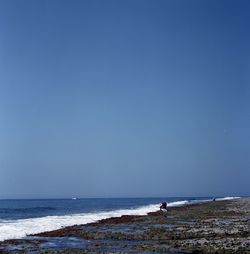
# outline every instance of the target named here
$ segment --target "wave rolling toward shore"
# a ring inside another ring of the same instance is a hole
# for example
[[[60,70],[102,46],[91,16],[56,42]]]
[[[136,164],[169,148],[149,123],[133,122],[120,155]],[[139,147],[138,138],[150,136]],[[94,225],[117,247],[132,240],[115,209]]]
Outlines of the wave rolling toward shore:
[[[15,239],[24,237],[30,234],[35,234],[47,231],[50,231],[73,225],[80,224],[85,224],[98,221],[104,219],[114,217],[118,217],[122,215],[145,215],[150,212],[156,212],[159,208],[159,203],[152,203],[154,204],[145,205],[135,208],[133,207],[125,209],[117,209],[109,211],[98,211],[79,213],[74,214],[45,216],[36,218],[14,219],[0,219],[0,241],[8,239]],[[188,204],[207,202],[211,201],[211,199],[197,199],[193,200],[191,199],[189,200],[179,200],[168,202],[168,207],[182,206]],[[225,200],[237,198],[238,197],[226,197],[215,199],[218,200]]]

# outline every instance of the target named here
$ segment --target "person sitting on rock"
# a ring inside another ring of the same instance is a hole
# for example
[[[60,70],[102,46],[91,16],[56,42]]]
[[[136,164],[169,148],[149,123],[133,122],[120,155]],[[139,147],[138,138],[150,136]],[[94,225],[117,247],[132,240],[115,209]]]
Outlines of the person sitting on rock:
[[[162,202],[160,206],[160,210],[165,209],[163,210],[167,210],[167,203],[166,202]]]

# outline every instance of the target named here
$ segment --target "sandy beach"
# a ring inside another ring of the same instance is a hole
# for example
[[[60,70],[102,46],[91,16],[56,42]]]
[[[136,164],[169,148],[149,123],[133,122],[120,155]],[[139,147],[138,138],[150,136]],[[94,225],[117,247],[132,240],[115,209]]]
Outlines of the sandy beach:
[[[28,236],[24,239],[10,240],[6,240],[0,244],[0,249],[1,253],[96,253],[146,253],[144,254],[154,253],[250,253],[250,197],[231,200],[210,202],[202,204],[188,205],[181,207],[169,208],[167,212],[159,211],[151,213],[145,216],[124,216],[102,220],[98,222],[84,225],[78,225],[54,231],[41,233],[36,235]]]

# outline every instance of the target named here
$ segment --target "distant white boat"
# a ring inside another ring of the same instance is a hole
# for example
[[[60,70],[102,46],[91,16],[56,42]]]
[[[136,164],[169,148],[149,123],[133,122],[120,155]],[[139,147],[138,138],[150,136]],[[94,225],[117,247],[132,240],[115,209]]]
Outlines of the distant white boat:
[[[78,198],[73,197],[72,200],[76,200]]]

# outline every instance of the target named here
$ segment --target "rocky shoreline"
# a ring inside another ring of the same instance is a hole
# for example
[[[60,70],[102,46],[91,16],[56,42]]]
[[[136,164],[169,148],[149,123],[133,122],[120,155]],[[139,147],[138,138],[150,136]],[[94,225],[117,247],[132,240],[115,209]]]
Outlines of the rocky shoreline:
[[[0,253],[27,253],[31,254],[46,253],[94,253],[98,254],[103,253],[143,253],[145,254],[158,253],[245,253],[250,254],[250,198],[242,198],[233,200],[209,202],[204,204],[188,205],[181,207],[169,208],[167,212],[159,211],[143,216],[124,216],[102,220],[98,222],[84,225],[78,225],[61,229],[54,231],[37,234],[22,239],[8,240],[0,243]]]

